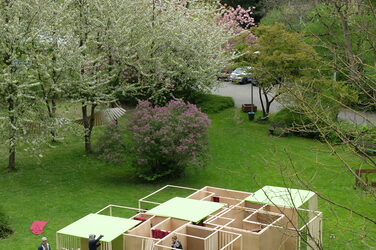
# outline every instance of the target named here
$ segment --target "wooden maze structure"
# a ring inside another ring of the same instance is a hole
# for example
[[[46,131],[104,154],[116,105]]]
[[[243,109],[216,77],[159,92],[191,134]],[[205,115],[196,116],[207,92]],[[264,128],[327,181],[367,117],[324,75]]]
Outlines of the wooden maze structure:
[[[101,250],[162,250],[171,249],[172,237],[176,236],[186,250],[261,250],[278,249],[285,250],[322,249],[322,212],[317,211],[317,196],[311,191],[270,186],[266,186],[253,193],[207,186],[199,189],[168,185],[138,200],[138,208],[134,208],[116,205],[109,205],[95,213],[88,215],[58,231],[56,235],[57,250],[77,249],[86,250],[89,234],[104,235],[101,241]],[[190,191],[189,195],[185,197],[174,197],[162,202],[153,201],[152,198],[172,189],[174,194],[178,190]],[[114,210],[127,210],[132,216],[114,216]]]

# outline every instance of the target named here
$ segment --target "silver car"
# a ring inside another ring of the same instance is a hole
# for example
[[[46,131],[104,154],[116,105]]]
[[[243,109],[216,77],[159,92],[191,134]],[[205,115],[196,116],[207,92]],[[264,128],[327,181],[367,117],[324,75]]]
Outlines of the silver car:
[[[237,68],[230,74],[229,79],[233,82],[240,83],[238,84],[243,84],[252,83],[253,85],[257,85],[257,81],[253,78],[251,73],[250,72],[252,68],[253,67],[240,67],[238,68]]]

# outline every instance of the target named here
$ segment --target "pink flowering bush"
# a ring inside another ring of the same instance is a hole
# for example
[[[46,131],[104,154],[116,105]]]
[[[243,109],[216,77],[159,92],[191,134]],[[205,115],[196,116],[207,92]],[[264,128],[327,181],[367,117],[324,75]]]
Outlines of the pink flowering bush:
[[[172,100],[166,106],[160,107],[153,107],[150,102],[146,101],[139,103],[129,123],[129,130],[134,143],[136,159],[136,169],[138,177],[148,181],[152,181],[169,176],[177,176],[183,173],[186,166],[198,165],[202,162],[203,156],[207,151],[207,132],[210,121],[207,116],[198,109],[195,105],[181,101]]]
[[[98,141],[98,145],[95,151],[98,155],[98,159],[117,164],[121,164],[124,160],[124,152],[125,146],[124,139],[122,135],[119,127],[116,123],[112,123],[106,127],[104,133],[100,136]]]

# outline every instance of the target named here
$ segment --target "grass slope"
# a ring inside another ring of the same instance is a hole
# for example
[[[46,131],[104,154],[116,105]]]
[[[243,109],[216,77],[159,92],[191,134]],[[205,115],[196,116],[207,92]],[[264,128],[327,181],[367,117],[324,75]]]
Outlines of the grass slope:
[[[130,168],[131,162],[129,158],[121,167],[99,161],[93,156],[88,156],[83,153],[83,144],[81,138],[72,136],[66,138],[64,142],[57,144],[55,148],[48,148],[40,161],[21,153],[17,156],[19,171],[12,173],[0,173],[0,199],[2,208],[11,219],[11,225],[16,233],[6,240],[0,240],[0,249],[36,249],[42,236],[34,236],[29,229],[33,220],[49,220],[43,235],[48,237],[54,249],[55,247],[55,232],[76,220],[109,204],[116,204],[136,207],[138,199],[166,184],[172,184],[199,188],[209,185],[253,192],[265,185],[300,187],[295,181],[295,175],[288,170],[289,156],[293,161],[301,176],[321,193],[342,204],[375,218],[376,212],[372,198],[352,188],[355,179],[342,166],[338,159],[329,153],[325,145],[315,141],[298,137],[274,138],[268,136],[268,126],[247,121],[245,116],[236,109],[230,109],[220,113],[211,115],[212,123],[209,133],[210,157],[207,167],[200,169],[188,169],[182,178],[154,184],[139,183],[133,178]],[[376,243],[369,240],[368,236],[376,238],[375,226],[344,210],[331,206],[320,199],[318,209],[324,212],[324,246],[328,249],[369,249],[360,242],[365,235],[364,241],[372,247]],[[2,147],[0,165],[6,167],[6,151]],[[341,153],[347,159],[356,167],[357,162],[350,154]],[[94,136],[101,130],[96,129]]]

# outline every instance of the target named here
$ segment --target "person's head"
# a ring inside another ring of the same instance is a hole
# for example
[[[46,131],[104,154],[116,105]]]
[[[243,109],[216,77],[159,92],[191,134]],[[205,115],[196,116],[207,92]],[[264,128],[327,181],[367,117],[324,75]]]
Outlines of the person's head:
[[[173,243],[174,242],[177,240],[177,236],[173,236],[172,239]]]
[[[94,240],[95,239],[95,235],[94,234],[90,234],[89,236],[89,240]]]
[[[45,245],[47,244],[47,238],[46,237],[42,237],[42,244]]]

